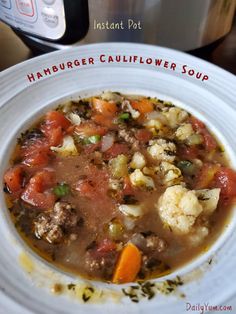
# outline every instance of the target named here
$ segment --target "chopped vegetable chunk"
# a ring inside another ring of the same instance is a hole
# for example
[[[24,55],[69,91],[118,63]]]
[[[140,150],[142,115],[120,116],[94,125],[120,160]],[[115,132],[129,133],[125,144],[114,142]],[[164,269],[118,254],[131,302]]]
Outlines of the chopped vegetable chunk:
[[[137,247],[133,244],[132,243],[128,243],[124,248],[119,258],[112,281],[114,283],[125,283],[134,281],[140,269],[141,265],[141,254]]]
[[[23,186],[23,170],[21,166],[16,166],[14,167],[13,167],[8,170],[7,171],[4,176],[4,180],[7,187],[10,192],[14,194],[20,192]]]
[[[236,171],[231,169],[227,154],[222,146],[204,123],[183,109],[166,100],[135,95],[124,95],[117,92],[106,91],[94,97],[71,100],[46,113],[27,130],[19,136],[16,146],[3,177],[3,188],[13,223],[28,245],[39,255],[63,270],[79,275],[87,279],[123,284],[138,281],[141,293],[152,295],[149,279],[160,277],[175,271],[206,251],[222,233],[229,220],[236,198]],[[92,291],[88,289],[84,301],[91,297]]]

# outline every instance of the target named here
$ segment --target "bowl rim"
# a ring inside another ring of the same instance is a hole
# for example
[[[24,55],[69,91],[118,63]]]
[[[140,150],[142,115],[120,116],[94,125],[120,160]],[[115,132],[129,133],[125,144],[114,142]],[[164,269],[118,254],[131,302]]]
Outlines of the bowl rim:
[[[154,282],[164,281],[168,279],[176,278],[176,276],[182,276],[201,266],[222,247],[232,234],[234,229],[236,226],[236,210],[235,212],[236,205],[234,205],[231,210],[229,222],[227,222],[227,229],[225,225],[221,232],[211,244],[208,250],[197,255],[192,259],[188,261],[170,273],[166,275],[159,277],[148,279]],[[205,123],[210,130],[214,129],[213,133],[218,140],[220,136],[220,141],[227,152],[227,158],[236,170],[236,154],[231,146],[221,133],[214,125],[211,121],[204,117],[202,113],[194,109],[190,106],[175,98],[159,93],[158,92],[150,96],[150,94],[137,94],[135,95],[128,92],[129,88],[121,90],[121,89],[115,90],[122,94],[129,95],[149,97],[155,96],[159,99],[172,102],[175,106],[186,110]],[[49,262],[38,254],[27,244],[13,225],[9,210],[8,210],[6,205],[4,209],[8,223],[12,226],[9,228],[13,231],[14,237],[24,249],[27,252],[33,257],[35,261],[45,264],[49,268],[74,279],[88,280],[97,285],[118,287],[125,287],[129,286],[135,282],[117,285],[109,282],[104,282],[99,280],[87,279],[84,277],[74,273],[64,270],[51,262]],[[20,122],[17,129],[8,141],[10,147],[14,147],[14,144],[19,136],[21,134],[29,128],[24,126],[26,125],[30,119],[31,126],[42,117],[42,110],[45,111],[56,108],[59,105],[64,103],[59,98],[56,102],[50,103],[44,107],[38,109],[38,112],[34,112],[32,116],[25,121]],[[81,96],[74,97],[71,95],[67,95],[68,100],[72,100],[83,99]],[[99,96],[96,92],[95,94],[88,95],[88,97]],[[9,152],[7,160],[10,160],[11,152]],[[102,88],[101,92],[106,91]],[[115,91],[106,90],[109,92],[113,92]]]
[[[30,86],[27,82],[19,82],[22,77],[22,69],[28,66],[33,66],[37,63],[43,63],[43,61],[47,61],[47,58],[52,59],[48,56],[61,56],[78,52],[82,54],[87,50],[85,49],[94,50],[92,49],[98,50],[107,49],[111,45],[116,49],[121,49],[130,47],[140,49],[142,53],[146,49],[152,51],[161,52],[162,56],[166,54],[166,58],[169,58],[173,55],[179,58],[183,58],[192,65],[196,62],[199,66],[204,67],[210,72],[213,71],[216,77],[216,81],[214,77],[205,88],[210,87],[211,89],[214,85],[215,88],[224,87],[224,90],[222,90],[222,94],[225,98],[225,102],[229,105],[235,110],[234,102],[236,94],[233,88],[236,82],[236,78],[230,73],[212,64],[194,57],[182,52],[171,49],[149,45],[141,44],[117,43],[104,43],[100,44],[92,44],[74,48],[67,51],[59,51],[41,56],[30,60],[21,64],[18,64],[11,68],[4,71],[0,73],[0,80],[9,80],[13,73],[15,73],[16,81],[20,84],[14,89],[16,86],[14,82],[12,83],[13,91],[11,97],[13,98],[19,91],[26,90],[30,89],[30,87],[38,82],[32,83]],[[4,108],[4,104],[9,100],[4,94],[6,90],[6,84],[4,84],[2,89],[0,92],[0,111]],[[231,92],[230,94],[226,94],[229,89]],[[214,130],[213,132],[215,135],[216,133]],[[210,91],[213,93],[213,90]],[[219,97],[219,94],[216,95]]]

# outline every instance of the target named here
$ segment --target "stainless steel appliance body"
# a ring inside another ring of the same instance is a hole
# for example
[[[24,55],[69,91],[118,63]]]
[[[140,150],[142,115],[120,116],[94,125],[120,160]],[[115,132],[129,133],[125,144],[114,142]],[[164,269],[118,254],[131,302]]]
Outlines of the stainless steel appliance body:
[[[209,44],[224,36],[230,31],[235,10],[236,0],[0,0],[0,19],[8,24],[30,45],[46,51],[57,49],[65,49],[72,46],[97,42],[118,41],[146,43],[164,46],[181,50],[192,50]]]

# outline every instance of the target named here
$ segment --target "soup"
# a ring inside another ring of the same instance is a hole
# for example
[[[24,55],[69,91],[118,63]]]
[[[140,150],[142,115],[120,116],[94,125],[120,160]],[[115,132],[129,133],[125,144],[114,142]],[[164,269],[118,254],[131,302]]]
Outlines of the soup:
[[[162,100],[139,96],[131,96],[108,92],[95,97],[68,102],[47,113],[19,138],[12,159],[12,165],[4,174],[4,189],[12,219],[17,229],[28,245],[42,257],[64,270],[92,279],[112,282],[117,284],[162,276],[182,266],[205,251],[221,233],[229,217],[236,192],[236,173],[229,167],[229,163],[221,145],[203,123],[186,111]]]

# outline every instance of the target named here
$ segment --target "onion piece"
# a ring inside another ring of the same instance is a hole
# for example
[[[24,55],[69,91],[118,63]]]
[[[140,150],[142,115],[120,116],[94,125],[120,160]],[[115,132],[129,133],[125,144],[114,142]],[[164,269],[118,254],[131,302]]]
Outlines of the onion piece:
[[[130,241],[135,245],[141,250],[142,250],[144,253],[146,249],[147,252],[147,242],[144,236],[140,233],[134,233],[131,238]]]
[[[164,124],[167,124],[167,120],[165,116],[161,113],[156,111],[151,111],[153,112],[150,112],[146,114],[146,118],[149,120],[158,120]]]
[[[130,205],[122,204],[120,206],[119,204],[119,209],[124,215],[136,218],[140,217],[144,214],[143,211],[142,207],[143,206],[139,205],[134,204],[136,205],[128,204]]]
[[[81,123],[81,119],[79,115],[75,113],[71,112],[72,113],[68,114],[68,118],[71,122],[73,125],[80,125]]]
[[[111,148],[114,143],[114,135],[110,134],[106,134],[108,135],[104,135],[102,138],[101,145],[101,151],[104,152]]]
[[[123,221],[124,225],[127,230],[133,230],[135,226],[135,219],[127,216],[124,216],[124,220]]]

